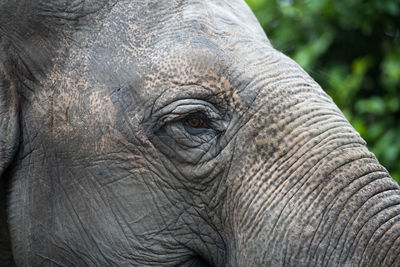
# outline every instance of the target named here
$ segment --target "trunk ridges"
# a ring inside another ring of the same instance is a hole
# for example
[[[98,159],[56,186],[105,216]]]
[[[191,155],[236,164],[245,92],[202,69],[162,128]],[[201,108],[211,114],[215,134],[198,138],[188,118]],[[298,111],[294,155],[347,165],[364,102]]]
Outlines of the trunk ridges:
[[[383,262],[384,255],[371,256],[374,252],[362,254],[368,246],[364,241],[371,239],[371,233],[386,221],[378,218],[387,210],[391,209],[393,214],[399,213],[400,207],[398,186],[389,176],[387,172],[377,161],[373,154],[367,150],[362,139],[353,131],[346,134],[335,135],[335,138],[324,138],[325,133],[315,135],[316,139],[305,141],[289,156],[284,153],[279,154],[279,158],[265,161],[261,157],[262,153],[257,153],[257,157],[246,158],[243,166],[251,166],[250,170],[242,168],[239,186],[235,188],[235,204],[231,209],[234,213],[234,231],[237,231],[235,241],[241,243],[236,247],[245,254],[250,250],[266,249],[264,256],[254,260],[254,264],[269,263],[283,263],[288,266],[344,264],[357,264],[372,257]],[[371,214],[372,209],[379,210],[375,220]],[[386,248],[396,241],[391,238],[388,242],[384,243]],[[338,127],[327,128],[327,134]],[[254,162],[260,163],[259,168],[254,168]],[[382,195],[389,202],[381,202]],[[271,164],[280,166],[272,169]],[[240,211],[233,207],[242,207]]]

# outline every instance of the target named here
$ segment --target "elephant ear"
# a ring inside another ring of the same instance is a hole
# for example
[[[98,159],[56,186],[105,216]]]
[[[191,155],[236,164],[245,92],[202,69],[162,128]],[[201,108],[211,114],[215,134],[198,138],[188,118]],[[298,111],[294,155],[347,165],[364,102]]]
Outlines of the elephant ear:
[[[0,37],[0,266],[13,266],[14,264],[12,255],[7,222],[6,203],[7,184],[6,173],[7,168],[12,161],[18,148],[19,138],[18,99],[16,89],[12,84],[7,74],[5,67],[6,57],[1,44],[1,34]]]
[[[18,149],[20,138],[19,129],[18,94],[23,94],[24,89],[20,82],[28,80],[34,83],[45,77],[53,62],[52,58],[56,54],[60,55],[73,40],[72,35],[77,31],[84,28],[89,24],[92,28],[92,23],[99,16],[108,11],[116,0],[0,0],[0,266],[14,266],[7,220],[7,205],[6,201],[7,187],[7,170],[13,160]]]

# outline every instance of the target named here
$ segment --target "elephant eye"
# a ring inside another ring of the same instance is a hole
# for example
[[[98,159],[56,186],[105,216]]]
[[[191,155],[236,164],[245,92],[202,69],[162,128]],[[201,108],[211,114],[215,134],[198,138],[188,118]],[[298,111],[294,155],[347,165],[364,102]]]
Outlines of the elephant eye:
[[[201,133],[205,131],[214,131],[209,120],[205,114],[201,113],[193,113],[184,118],[183,123],[186,130],[188,132],[191,134],[197,134]]]
[[[193,114],[195,115],[191,115],[185,118],[185,123],[189,126],[193,128],[203,128],[207,129],[211,128],[208,124],[207,119],[200,115],[203,115],[201,114]]]

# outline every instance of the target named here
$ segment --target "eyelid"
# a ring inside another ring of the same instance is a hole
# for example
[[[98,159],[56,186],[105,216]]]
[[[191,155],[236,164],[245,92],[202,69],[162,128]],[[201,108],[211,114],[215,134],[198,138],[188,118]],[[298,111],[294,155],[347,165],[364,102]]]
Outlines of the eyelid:
[[[160,110],[153,115],[158,119],[159,123],[164,124],[172,121],[176,121],[182,119],[190,114],[198,112],[203,113],[210,121],[214,120],[221,119],[221,115],[217,109],[211,104],[207,102],[202,100],[190,99],[183,99],[185,100],[180,100],[170,104]]]

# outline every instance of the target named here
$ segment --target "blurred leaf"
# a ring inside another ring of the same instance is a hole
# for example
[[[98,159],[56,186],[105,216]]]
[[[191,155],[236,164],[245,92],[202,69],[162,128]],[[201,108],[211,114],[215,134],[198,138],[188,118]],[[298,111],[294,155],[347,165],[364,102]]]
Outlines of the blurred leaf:
[[[383,115],[385,112],[385,104],[382,98],[376,97],[372,97],[368,99],[363,99],[356,102],[355,108],[358,113],[365,114],[369,114],[367,113],[378,115]]]
[[[392,52],[388,53],[381,63],[381,72],[382,70],[381,79],[382,83],[384,84],[386,88],[390,91],[396,90],[396,86],[398,90],[399,89],[400,83],[400,48],[398,48],[398,49]]]
[[[325,52],[331,43],[333,39],[333,33],[328,31],[327,31],[312,42],[302,47],[299,47],[298,50],[293,57],[295,61],[297,61],[303,68],[308,69],[310,68],[315,61],[318,56]]]
[[[359,135],[365,136],[367,133],[368,129],[365,123],[360,118],[356,118],[356,119],[351,120],[353,127],[361,134]]]

